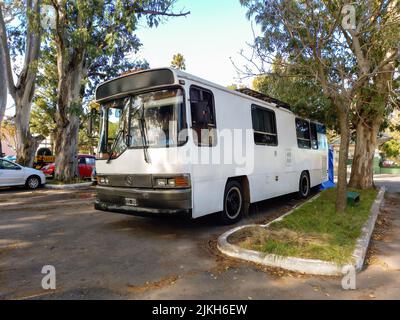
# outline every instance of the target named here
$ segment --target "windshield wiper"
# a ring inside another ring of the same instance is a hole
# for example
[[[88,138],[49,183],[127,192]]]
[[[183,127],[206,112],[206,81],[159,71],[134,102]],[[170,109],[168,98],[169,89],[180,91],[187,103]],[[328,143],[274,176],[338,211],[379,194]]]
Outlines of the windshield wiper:
[[[108,164],[112,159],[113,153],[117,145],[120,138],[124,131],[122,130],[124,129],[120,129],[117,134],[116,139],[115,139],[113,144],[110,150],[109,157],[107,161]]]
[[[148,142],[146,128],[146,124],[144,114],[144,104],[142,104],[141,109],[141,116],[139,120],[140,120],[140,128],[142,140],[144,156],[146,163],[150,163],[151,161],[148,152]]]

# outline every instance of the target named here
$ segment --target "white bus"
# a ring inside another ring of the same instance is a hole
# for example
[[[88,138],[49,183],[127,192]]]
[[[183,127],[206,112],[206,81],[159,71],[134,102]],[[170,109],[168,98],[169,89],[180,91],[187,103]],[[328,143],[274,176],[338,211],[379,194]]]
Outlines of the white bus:
[[[251,203],[295,192],[305,198],[309,196],[310,188],[318,185],[327,180],[327,158],[328,150],[325,127],[321,124],[297,117],[287,104],[249,89],[233,91],[179,70],[164,68],[134,72],[103,83],[96,89],[96,100],[101,107],[101,119],[100,140],[96,164],[98,185],[95,209],[137,215],[184,214],[194,219],[212,213],[218,213],[222,222],[227,224],[236,222],[246,214]]]

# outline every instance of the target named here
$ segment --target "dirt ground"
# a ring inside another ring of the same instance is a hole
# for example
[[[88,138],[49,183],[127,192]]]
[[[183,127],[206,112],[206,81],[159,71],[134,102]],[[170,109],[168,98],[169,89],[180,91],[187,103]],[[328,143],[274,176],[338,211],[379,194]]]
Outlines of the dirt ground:
[[[400,195],[395,193],[387,194],[385,205],[379,218],[366,267],[357,277],[357,290],[347,291],[341,289],[341,278],[307,276],[266,268],[237,260],[224,258],[216,249],[216,238],[231,227],[217,225],[215,218],[211,216],[192,221],[175,218],[141,218],[93,210],[93,189],[78,191],[54,191],[43,189],[34,192],[17,189],[2,189],[0,193],[0,299],[396,299],[400,298]],[[241,224],[264,223],[286,212],[299,202],[292,195],[261,202],[251,208],[252,213]],[[53,265],[56,270],[56,290],[43,290],[41,286],[42,277],[41,270],[44,265]],[[400,179],[393,184],[397,188],[400,184]]]

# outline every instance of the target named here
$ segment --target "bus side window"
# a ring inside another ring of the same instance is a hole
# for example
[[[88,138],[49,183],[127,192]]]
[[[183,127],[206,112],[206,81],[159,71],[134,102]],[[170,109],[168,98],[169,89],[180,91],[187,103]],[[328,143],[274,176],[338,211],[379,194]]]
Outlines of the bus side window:
[[[191,87],[190,92],[191,113],[192,121],[192,128],[194,132],[194,137],[195,143],[199,146],[206,146],[210,147],[216,145],[216,131],[215,133],[216,125],[215,116],[214,99],[211,91],[210,91],[196,87]]]
[[[317,128],[315,123],[311,122],[310,121],[311,143],[312,149],[317,150],[319,147],[318,141]]]
[[[298,145],[299,148],[308,149],[312,148],[311,147],[310,130],[309,122],[298,118],[297,117],[295,121],[296,125],[296,129]]]
[[[278,139],[277,134],[275,113],[273,111],[253,105],[251,110],[255,144],[263,145],[276,146],[278,145]]]
[[[324,125],[318,124],[317,123],[316,127],[318,139],[318,143],[319,149],[323,150],[327,150],[328,148],[328,143],[326,133],[326,128]]]

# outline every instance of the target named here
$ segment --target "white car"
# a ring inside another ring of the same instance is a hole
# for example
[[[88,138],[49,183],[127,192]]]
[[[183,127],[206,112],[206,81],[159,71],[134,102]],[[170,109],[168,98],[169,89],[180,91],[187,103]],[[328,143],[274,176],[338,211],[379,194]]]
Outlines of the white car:
[[[41,171],[26,167],[21,166],[17,164],[4,159],[0,159],[0,187],[11,186],[25,186],[30,189],[35,189],[45,184],[46,181],[45,176]]]

